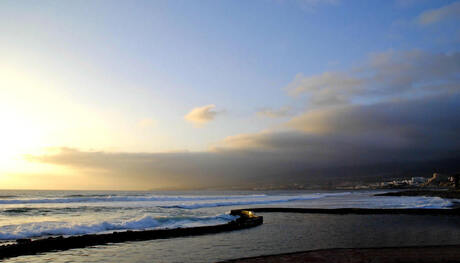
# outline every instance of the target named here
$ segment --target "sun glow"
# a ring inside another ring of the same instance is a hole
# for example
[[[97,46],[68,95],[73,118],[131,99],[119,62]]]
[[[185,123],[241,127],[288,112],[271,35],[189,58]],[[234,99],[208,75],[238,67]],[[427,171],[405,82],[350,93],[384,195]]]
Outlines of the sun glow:
[[[108,115],[78,104],[71,93],[62,92],[63,87],[67,87],[69,82],[59,78],[59,74],[53,74],[38,68],[33,68],[4,60],[0,64],[0,189],[79,189],[92,187],[103,188],[102,182],[97,182],[80,174],[75,169],[32,161],[25,156],[39,156],[46,153],[54,147],[66,146],[91,147],[105,148],[114,140],[110,132],[114,127],[108,128]],[[88,180],[93,184],[87,185]]]
[[[30,116],[30,112],[34,112],[35,104],[30,102],[37,97],[37,93],[39,89],[39,81],[35,81],[29,74],[23,74],[11,67],[0,67],[0,88],[1,86],[0,100],[0,173],[24,168],[24,160],[20,155],[35,151],[40,147],[43,140],[43,130],[38,120]]]

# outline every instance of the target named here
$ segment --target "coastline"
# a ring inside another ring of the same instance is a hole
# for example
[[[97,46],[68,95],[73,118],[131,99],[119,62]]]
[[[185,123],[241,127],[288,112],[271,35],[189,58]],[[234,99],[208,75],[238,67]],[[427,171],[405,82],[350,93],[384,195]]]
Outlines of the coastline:
[[[59,234],[47,239],[31,239],[33,244],[27,244],[30,237],[8,243],[16,245],[12,257],[5,262],[16,263],[28,258],[38,263],[45,263],[52,259],[57,262],[64,258],[72,262],[81,262],[83,254],[89,256],[94,262],[127,263],[132,262],[133,258],[143,262],[154,262],[168,260],[165,262],[216,262],[243,257],[260,257],[260,255],[271,255],[331,248],[386,248],[390,247],[459,245],[458,217],[460,210],[451,205],[457,201],[439,202],[440,198],[409,198],[389,197],[385,198],[373,197],[377,192],[362,192],[355,195],[347,194],[344,202],[341,195],[325,195],[311,201],[294,203],[292,207],[272,204],[254,204],[252,199],[247,202],[241,202],[239,195],[234,203],[243,203],[239,205],[228,206],[229,200],[216,200],[216,204],[226,204],[222,207],[197,210],[174,209],[191,213],[208,214],[237,213],[244,209],[262,215],[266,224],[254,228],[237,231],[232,227],[200,227],[194,230],[179,228],[175,230],[166,231],[143,231],[147,229],[136,229],[113,233],[103,232],[81,236]],[[418,202],[426,203],[436,202],[428,208],[417,207]],[[42,210],[25,210],[21,215],[36,213]],[[371,199],[371,205],[360,205],[361,200],[368,202],[366,198]],[[270,196],[261,196],[269,200],[281,199]],[[307,196],[316,197],[317,194],[307,192]],[[194,197],[190,203],[200,203],[194,200],[202,197]],[[395,207],[393,208],[371,208],[373,207]],[[312,208],[304,208],[309,203]],[[111,255],[116,255],[116,262]],[[402,201],[407,207],[401,206]],[[328,204],[334,204],[329,209]],[[384,205],[378,206],[382,201]],[[254,197],[245,193],[250,198]],[[129,207],[131,203],[124,205]]]
[[[324,263],[328,262],[333,263],[351,262],[355,263],[374,262],[386,262],[390,263],[395,262],[416,262],[420,263],[425,262],[460,262],[460,245],[448,245],[444,246],[426,246],[404,247],[389,247],[367,248],[343,248],[323,249],[289,253],[251,257],[221,261],[218,263],[251,263],[274,262],[307,262]]]
[[[389,192],[380,194],[376,194],[373,196],[421,196],[434,197],[438,197],[452,199],[460,199],[460,190],[426,190],[419,189],[415,190],[408,190],[393,192]]]
[[[93,234],[65,237],[60,236],[34,240],[28,239],[18,239],[15,244],[6,245],[0,246],[0,259],[25,255],[29,255],[51,251],[65,250],[112,243],[119,243],[129,241],[139,241],[157,239],[166,239],[170,238],[211,234],[234,231],[258,226],[263,224],[263,217],[255,215],[253,212],[269,213],[285,213],[318,214],[345,215],[349,214],[356,215],[438,215],[460,216],[460,209],[426,209],[422,208],[402,209],[379,209],[357,208],[337,208],[333,209],[311,208],[290,208],[268,207],[266,208],[248,208],[231,210],[230,214],[238,217],[237,219],[226,224],[219,225],[183,228],[151,230],[131,231],[115,232],[108,234]]]

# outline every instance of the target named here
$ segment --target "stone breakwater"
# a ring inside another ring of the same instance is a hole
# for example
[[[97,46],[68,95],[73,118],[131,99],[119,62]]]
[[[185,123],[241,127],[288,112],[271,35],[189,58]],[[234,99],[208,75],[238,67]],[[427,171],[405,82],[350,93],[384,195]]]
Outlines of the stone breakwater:
[[[18,256],[35,254],[52,251],[66,250],[76,248],[82,248],[90,246],[101,245],[112,243],[117,243],[129,241],[138,241],[179,237],[210,234],[237,230],[254,227],[263,224],[263,216],[257,216],[250,212],[242,210],[231,211],[231,215],[237,216],[237,219],[227,223],[219,225],[169,229],[148,230],[115,232],[106,234],[92,234],[66,237],[60,236],[33,240],[29,239],[18,239],[15,244],[12,244],[0,246],[0,259]]]
[[[247,208],[240,210],[231,210],[235,212],[245,210],[255,212],[268,213],[272,212],[283,213],[299,213],[322,214],[355,214],[359,215],[386,214],[396,214],[419,215],[460,215],[460,208],[446,209],[415,208],[410,208],[406,209],[400,208],[400,209],[362,208],[337,208],[333,209],[313,208],[285,208],[270,207],[266,208]]]

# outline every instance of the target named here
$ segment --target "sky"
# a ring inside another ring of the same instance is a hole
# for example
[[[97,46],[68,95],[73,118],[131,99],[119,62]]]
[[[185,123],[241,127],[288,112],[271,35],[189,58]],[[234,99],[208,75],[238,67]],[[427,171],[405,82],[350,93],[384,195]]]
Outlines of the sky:
[[[410,0],[378,1],[310,0],[198,1],[6,1],[0,3],[0,189],[104,189],[137,190],[154,189],[258,186],[271,184],[302,183],[306,185],[333,180],[350,180],[358,175],[371,179],[405,170],[429,174],[435,169],[460,170],[453,160],[460,159],[460,1]]]

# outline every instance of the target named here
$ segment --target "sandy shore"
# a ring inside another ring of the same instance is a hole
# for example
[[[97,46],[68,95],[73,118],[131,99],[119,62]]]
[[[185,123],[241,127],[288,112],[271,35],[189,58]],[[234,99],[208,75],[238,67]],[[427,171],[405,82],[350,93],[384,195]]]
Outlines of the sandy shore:
[[[370,262],[377,263],[381,262],[396,263],[400,263],[405,262],[410,263],[415,262],[420,263],[424,262],[428,263],[439,262],[460,262],[460,245],[455,245],[451,246],[438,246],[416,247],[386,248],[336,249],[326,249],[309,251],[293,253],[263,256],[237,259],[220,262],[223,263],[258,263],[267,262],[271,263],[280,262],[290,263],[290,262],[339,263],[359,263]]]

